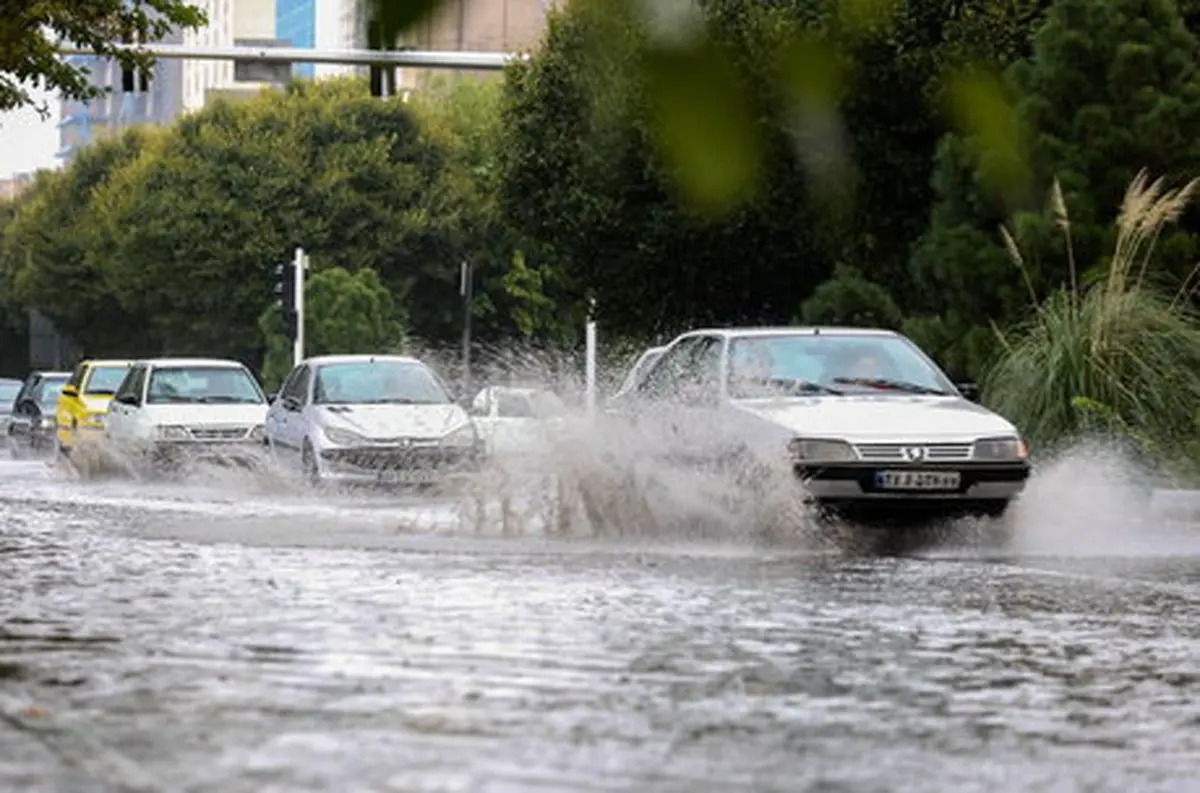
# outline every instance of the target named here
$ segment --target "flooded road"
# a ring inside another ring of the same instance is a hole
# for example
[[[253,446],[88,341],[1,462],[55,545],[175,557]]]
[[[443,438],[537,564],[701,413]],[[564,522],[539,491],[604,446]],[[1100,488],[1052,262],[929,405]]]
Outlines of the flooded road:
[[[0,463],[0,791],[397,791],[848,791],[1195,791],[1200,777],[1200,531],[1177,530],[1107,550],[1098,535],[1079,531],[1072,548],[992,554],[945,548],[898,560],[795,549],[476,537],[456,532],[452,514],[380,497],[323,497],[220,483],[191,487],[120,482],[69,483],[36,464]]]

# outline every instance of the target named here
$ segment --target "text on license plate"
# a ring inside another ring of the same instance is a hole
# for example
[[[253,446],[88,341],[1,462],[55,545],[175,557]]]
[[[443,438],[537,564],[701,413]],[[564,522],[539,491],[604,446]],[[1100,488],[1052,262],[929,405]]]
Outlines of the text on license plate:
[[[882,489],[897,490],[957,490],[960,484],[961,476],[959,472],[913,471],[881,471],[876,474],[876,486]]]
[[[438,477],[435,471],[419,470],[385,471],[378,474],[377,478],[380,483],[393,484],[407,483],[412,484],[423,484],[437,481]]]

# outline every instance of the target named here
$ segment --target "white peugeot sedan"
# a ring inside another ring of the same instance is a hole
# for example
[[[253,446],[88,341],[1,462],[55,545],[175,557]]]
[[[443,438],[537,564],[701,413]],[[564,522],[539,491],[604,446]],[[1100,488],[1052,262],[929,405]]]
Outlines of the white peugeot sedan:
[[[251,372],[237,360],[190,358],[163,358],[134,362],[117,388],[108,409],[105,442],[114,452],[124,455],[147,456],[156,465],[168,465],[191,459],[251,462],[261,455],[267,404],[266,396]]]
[[[613,406],[613,413],[633,421],[639,445],[660,462],[692,469],[735,464],[764,465],[783,462],[822,511],[870,521],[915,518],[921,520],[959,514],[999,516],[1022,490],[1030,472],[1026,446],[1012,423],[975,402],[978,390],[967,384],[958,387],[914,342],[895,332],[875,329],[787,327],[697,330],[672,340],[634,390]]]
[[[436,372],[418,359],[396,355],[341,355],[315,357],[303,361],[286,377],[266,416],[266,440],[276,460],[286,467],[299,469],[311,485],[325,482],[403,484],[435,484],[477,469],[483,453],[481,437],[465,410],[455,402]]]

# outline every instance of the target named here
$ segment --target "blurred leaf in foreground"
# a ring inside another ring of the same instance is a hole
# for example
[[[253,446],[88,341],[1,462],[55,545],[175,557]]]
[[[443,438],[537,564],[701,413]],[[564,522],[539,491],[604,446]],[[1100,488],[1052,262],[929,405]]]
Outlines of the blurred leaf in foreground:
[[[710,41],[687,46],[658,46],[649,48],[645,54],[645,76],[658,142],[684,193],[703,213],[722,214],[752,196],[759,185],[764,146],[756,126],[754,109],[750,97],[729,57]]]
[[[952,120],[964,134],[974,139],[978,147],[980,177],[987,189],[994,192],[1011,208],[1028,201],[1032,193],[1032,175],[1028,158],[1022,145],[1022,137],[1014,107],[1007,97],[1001,80],[993,74],[978,70],[967,70],[951,78],[948,93]]]
[[[779,82],[787,99],[787,127],[795,142],[797,157],[804,165],[814,192],[826,198],[833,198],[851,186],[853,166],[849,137],[839,107],[845,91],[851,64],[845,56],[827,42],[813,36],[791,36],[778,55]]]

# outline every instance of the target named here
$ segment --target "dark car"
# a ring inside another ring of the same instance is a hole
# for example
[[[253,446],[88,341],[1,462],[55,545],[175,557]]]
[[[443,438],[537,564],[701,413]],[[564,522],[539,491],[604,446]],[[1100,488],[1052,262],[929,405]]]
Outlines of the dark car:
[[[30,374],[19,388],[12,405],[12,411],[6,434],[12,456],[19,457],[49,451],[54,448],[55,430],[55,409],[61,389],[70,377],[70,372],[45,372],[35,371]]]
[[[18,394],[22,387],[22,382],[16,379],[0,378],[0,446],[6,442],[8,437],[8,426],[15,401]]]

